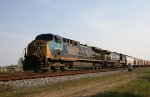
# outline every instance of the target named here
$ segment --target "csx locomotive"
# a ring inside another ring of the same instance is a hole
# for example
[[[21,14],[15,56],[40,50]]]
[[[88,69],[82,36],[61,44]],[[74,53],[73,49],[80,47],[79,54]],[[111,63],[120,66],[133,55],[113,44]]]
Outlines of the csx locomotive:
[[[60,36],[48,33],[49,34],[42,34],[37,36],[32,42],[28,44],[27,48],[25,48],[25,52],[23,61],[23,68],[25,71],[46,72],[49,70],[54,70],[54,71],[58,70],[58,69],[63,71],[67,69],[76,68],[80,69],[83,68],[110,68],[121,67],[125,67],[129,64],[133,65],[134,66],[145,66],[150,65],[150,61],[146,61],[129,56],[120,53],[114,52],[113,52],[96,47],[84,45],[79,42],[74,40],[61,37]]]

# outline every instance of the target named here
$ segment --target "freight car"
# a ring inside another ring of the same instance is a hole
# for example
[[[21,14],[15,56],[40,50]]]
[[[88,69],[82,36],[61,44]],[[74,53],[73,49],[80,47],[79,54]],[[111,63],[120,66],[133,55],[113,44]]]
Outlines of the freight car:
[[[23,61],[23,68],[25,71],[29,71],[42,72],[40,71],[46,72],[49,70],[53,70],[55,71],[59,69],[63,71],[67,69],[74,68],[106,68],[125,67],[130,63],[130,64],[135,65],[135,58],[122,54],[115,52],[113,52],[96,47],[84,45],[79,42],[74,40],[61,37],[60,36],[48,33],[49,34],[42,34],[37,36],[32,42],[28,44],[27,48],[25,48],[25,52]],[[142,62],[144,61],[139,61],[137,60],[136,62],[141,65],[145,64]]]

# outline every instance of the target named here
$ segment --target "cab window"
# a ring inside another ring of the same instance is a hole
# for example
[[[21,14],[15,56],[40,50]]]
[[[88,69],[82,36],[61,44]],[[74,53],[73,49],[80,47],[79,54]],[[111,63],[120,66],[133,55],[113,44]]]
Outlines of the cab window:
[[[55,42],[58,43],[62,43],[62,40],[59,38],[55,36]]]

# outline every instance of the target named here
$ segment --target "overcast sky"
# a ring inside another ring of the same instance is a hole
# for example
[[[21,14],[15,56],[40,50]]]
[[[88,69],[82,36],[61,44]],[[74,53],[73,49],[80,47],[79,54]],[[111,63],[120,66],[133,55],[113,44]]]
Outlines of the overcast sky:
[[[96,46],[100,48],[107,49],[113,51],[119,52],[133,56],[138,58],[142,58],[150,61],[150,38],[149,40],[150,34],[150,0],[0,0],[0,66],[4,66],[12,64],[16,64],[20,56],[22,58],[23,50],[27,45],[30,42],[38,35],[42,33],[51,33],[56,34],[61,36],[79,41],[86,44]]]

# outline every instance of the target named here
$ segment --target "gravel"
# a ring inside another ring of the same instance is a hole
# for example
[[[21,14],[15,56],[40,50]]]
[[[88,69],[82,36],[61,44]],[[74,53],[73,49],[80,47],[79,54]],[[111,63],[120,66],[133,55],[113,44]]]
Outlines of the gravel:
[[[82,78],[91,77],[97,77],[101,76],[108,75],[120,72],[123,72],[121,71],[117,70],[119,71],[111,71],[107,72],[93,73],[86,74],[70,75],[65,76],[53,77],[40,78],[32,79],[26,79],[13,81],[9,81],[5,82],[6,81],[0,81],[0,86],[3,85],[11,85],[11,86],[19,88],[24,87],[31,87],[35,86],[36,87],[49,84],[54,83],[67,81],[74,80],[78,80]]]

